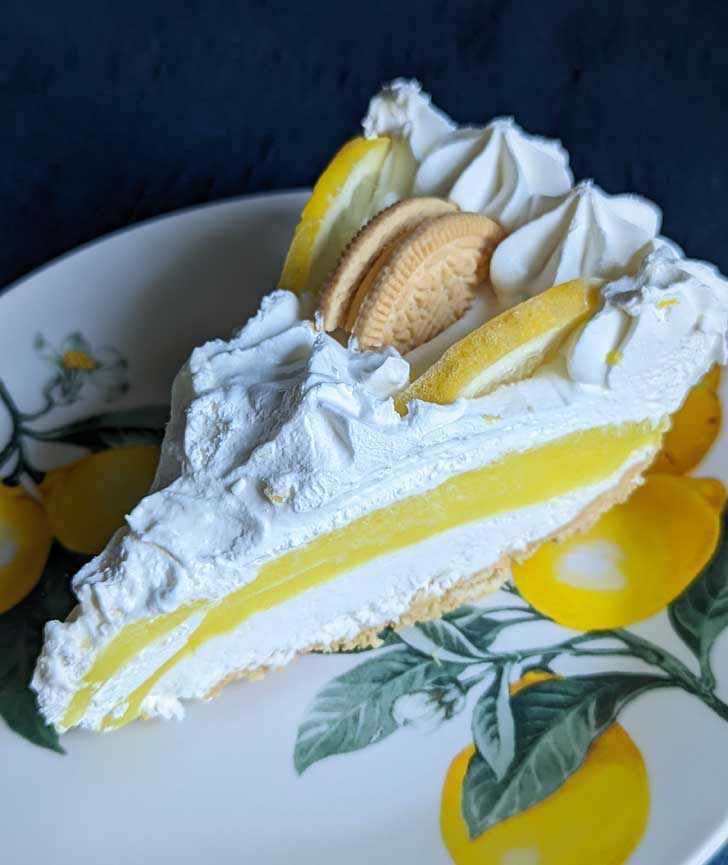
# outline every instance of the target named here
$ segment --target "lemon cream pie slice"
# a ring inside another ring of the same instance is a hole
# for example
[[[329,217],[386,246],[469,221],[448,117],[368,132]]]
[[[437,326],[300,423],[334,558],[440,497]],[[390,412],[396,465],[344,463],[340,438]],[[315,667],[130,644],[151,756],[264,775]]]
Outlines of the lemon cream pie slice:
[[[675,248],[657,239],[659,210],[640,199],[608,196],[589,184],[572,189],[567,157],[560,145],[529,136],[508,120],[478,130],[458,128],[411,82],[395,82],[372,101],[362,137],[341,150],[320,180],[296,232],[279,289],[265,296],[258,312],[231,340],[216,340],[194,350],[173,385],[171,416],[154,485],[104,551],[73,578],[79,604],[66,622],[50,622],[32,683],[45,718],[61,732],[74,726],[110,731],[142,716],[180,717],[186,700],[209,698],[231,679],[257,676],[307,651],[373,644],[382,628],[427,618],[493,590],[507,577],[509,564],[544,541],[576,531],[631,491],[657,452],[671,416],[713,363],[726,361],[728,286],[712,267],[682,259]]]

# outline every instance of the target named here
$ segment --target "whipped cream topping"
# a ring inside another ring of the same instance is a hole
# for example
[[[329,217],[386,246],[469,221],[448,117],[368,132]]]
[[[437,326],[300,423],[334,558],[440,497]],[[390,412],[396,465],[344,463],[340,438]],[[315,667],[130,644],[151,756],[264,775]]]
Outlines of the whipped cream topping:
[[[368,111],[361,124],[366,138],[372,138],[387,135],[406,139],[409,143],[415,159],[421,161],[441,139],[456,128],[456,124],[443,112],[431,104],[431,97],[422,91],[421,84],[415,80],[397,79],[385,86],[370,101]]]
[[[602,287],[603,307],[581,330],[572,341],[568,354],[568,373],[573,380],[587,384],[617,386],[624,377],[648,373],[655,363],[655,352],[664,355],[670,374],[676,374],[681,367],[694,367],[696,354],[707,354],[720,364],[725,364],[728,357],[728,285],[713,266],[679,258],[670,246],[662,246],[645,257],[637,275],[623,277]]]
[[[415,178],[413,193],[417,195],[433,195],[452,199],[464,210],[482,213],[496,220],[509,232],[538,215],[550,203],[543,198],[561,195],[572,187],[573,177],[568,166],[568,155],[559,142],[527,134],[510,118],[499,118],[481,129],[462,128],[445,135],[421,162]]]
[[[661,212],[657,206],[645,199],[632,195],[609,195],[590,181],[581,183],[562,197],[554,200],[543,214],[524,225],[499,244],[492,258],[490,273],[493,288],[503,306],[511,306],[552,286],[577,278],[611,279],[622,275],[636,264],[658,233],[661,221]]]
[[[371,101],[362,125],[366,137],[389,135],[394,139],[408,142],[417,164],[412,186],[408,193],[415,196],[433,195],[452,198],[463,210],[479,212],[496,219],[510,232],[542,211],[553,198],[571,189],[573,177],[568,166],[568,155],[559,142],[527,134],[510,118],[498,118],[483,128],[459,127],[445,114],[433,106],[418,82],[399,79],[382,89]]]

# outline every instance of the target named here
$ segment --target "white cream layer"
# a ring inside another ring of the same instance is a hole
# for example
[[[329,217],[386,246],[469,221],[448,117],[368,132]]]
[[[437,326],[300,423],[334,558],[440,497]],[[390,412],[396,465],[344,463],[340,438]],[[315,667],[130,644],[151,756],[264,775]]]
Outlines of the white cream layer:
[[[227,676],[246,670],[287,665],[299,652],[316,645],[351,639],[367,628],[381,627],[384,622],[394,621],[407,612],[416,594],[424,588],[431,596],[440,596],[461,579],[495,565],[504,554],[522,550],[574,520],[593,499],[612,488],[621,478],[617,476],[549,502],[461,526],[433,537],[413,548],[406,548],[370,562],[329,583],[317,587],[248,620],[229,633],[209,641],[194,654],[185,658],[156,683],[141,707],[144,714],[183,718],[184,708],[180,700],[205,698]],[[181,647],[202,616],[201,612],[160,642],[148,649],[97,692],[82,724],[96,730],[113,705],[119,717],[126,710],[125,696],[146,680],[169,657]],[[631,465],[649,457],[646,450],[635,455]]]

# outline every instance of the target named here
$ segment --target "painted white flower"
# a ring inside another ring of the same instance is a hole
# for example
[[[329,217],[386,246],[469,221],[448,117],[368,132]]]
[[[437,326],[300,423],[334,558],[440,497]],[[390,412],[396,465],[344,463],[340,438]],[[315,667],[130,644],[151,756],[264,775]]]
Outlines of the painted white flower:
[[[457,680],[452,679],[439,685],[405,694],[396,699],[392,706],[392,715],[398,726],[412,726],[424,732],[430,732],[437,728],[443,721],[448,720],[463,709],[465,702],[465,692]]]
[[[112,401],[125,393],[129,386],[127,361],[116,349],[105,347],[94,349],[81,333],[75,332],[68,335],[58,347],[53,346],[40,333],[36,336],[34,346],[54,368],[54,375],[44,386],[44,394],[50,403],[56,405],[68,405],[78,400],[83,389],[87,384],[102,391],[107,401]]]

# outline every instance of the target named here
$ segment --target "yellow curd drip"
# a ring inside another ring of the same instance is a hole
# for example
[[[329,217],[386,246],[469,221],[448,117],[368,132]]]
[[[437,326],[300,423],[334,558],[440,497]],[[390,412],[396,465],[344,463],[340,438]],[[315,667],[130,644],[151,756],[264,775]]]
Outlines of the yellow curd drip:
[[[637,450],[658,448],[663,430],[644,423],[627,423],[618,427],[608,426],[574,433],[528,451],[510,453],[493,463],[452,477],[434,489],[367,514],[261,566],[256,579],[211,606],[181,648],[102,720],[102,729],[121,727],[139,716],[144,699],[163,676],[208,641],[232,631],[245,620],[369,562],[459,526],[543,502],[582,487],[594,485],[616,474]],[[205,606],[198,604],[126,627],[102,652],[86,677],[61,724],[64,729],[74,725],[83,717],[97,689],[142,650]]]

